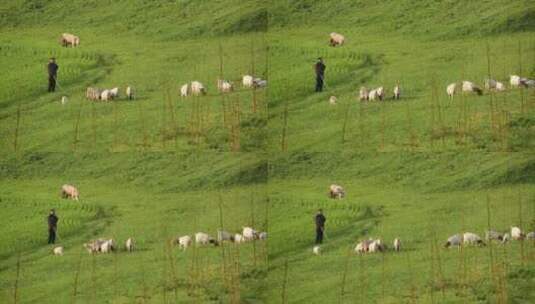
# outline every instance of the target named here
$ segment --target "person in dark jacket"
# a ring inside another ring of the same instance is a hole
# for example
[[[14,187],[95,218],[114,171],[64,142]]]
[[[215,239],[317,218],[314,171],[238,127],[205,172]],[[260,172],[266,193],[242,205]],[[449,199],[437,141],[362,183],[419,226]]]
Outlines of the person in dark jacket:
[[[322,58],[320,57],[317,62],[314,66],[315,71],[316,75],[316,86],[315,91],[320,93],[323,89],[324,81],[324,75],[326,67],[324,63]]]
[[[57,228],[57,224],[59,220],[55,213],[55,211],[56,210],[52,209],[48,217],[48,229],[49,235],[48,244],[54,244],[55,242]]]
[[[315,217],[316,231],[316,244],[321,244],[323,240],[326,218],[323,214],[322,209],[319,209]]]
[[[55,90],[57,74],[57,71],[59,68],[55,61],[55,58],[50,58],[47,68],[48,68],[49,83],[48,88],[48,92],[54,92]]]

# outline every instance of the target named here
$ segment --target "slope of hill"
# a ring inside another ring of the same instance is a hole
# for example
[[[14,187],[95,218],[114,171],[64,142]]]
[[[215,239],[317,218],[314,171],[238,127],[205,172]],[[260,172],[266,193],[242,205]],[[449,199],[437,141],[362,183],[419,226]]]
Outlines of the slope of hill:
[[[449,251],[441,248],[448,236],[470,230],[482,236],[489,227],[503,232],[517,224],[527,231],[535,230],[534,89],[519,88],[497,93],[485,90],[484,95],[458,94],[450,101],[445,94],[445,85],[467,79],[481,86],[486,76],[507,82],[510,73],[535,78],[534,2],[530,1],[368,1],[210,1],[206,0],[142,1],[75,0],[71,1],[11,0],[0,2],[0,64],[3,68],[3,80],[0,84],[0,203],[4,214],[0,230],[0,303],[352,303],[529,303],[535,299],[535,247],[528,241]],[[215,236],[218,228],[238,233],[246,225],[269,233],[268,240],[211,247],[192,247],[183,252],[169,243],[176,236],[203,231]],[[359,239],[382,237],[389,246],[395,236],[402,239],[402,252],[360,256],[350,253]],[[121,87],[121,95],[128,84],[136,89],[135,101],[89,102],[84,97],[86,87]],[[389,97],[396,82],[403,88],[401,101],[357,102],[358,88],[385,86]],[[64,257],[51,256],[51,246],[46,244],[46,213],[55,207],[60,217],[59,244],[65,247]],[[312,218],[317,208],[323,208],[328,219],[326,239],[321,256],[312,255],[314,232]],[[114,237],[122,247],[114,255],[87,255],[81,244],[99,237]],[[47,94],[44,66],[49,56],[55,56],[60,66],[58,92]],[[312,66],[320,55],[327,63],[325,92],[315,94]],[[207,96],[180,98],[178,88],[193,79],[206,84]],[[81,190],[81,201],[59,200],[59,186],[72,182]],[[241,86],[241,76],[247,74],[268,79],[268,88],[249,89]],[[63,31],[80,35],[82,44],[76,48],[61,48],[57,40]],[[331,183],[343,184],[347,197],[337,202],[326,197]],[[216,80],[221,77],[235,82],[235,91],[224,96],[217,91]],[[343,47],[328,48],[328,35],[335,30],[348,38]],[[125,253],[122,242],[132,235],[136,240],[136,252]],[[332,94],[339,99],[335,106],[326,102]],[[69,97],[66,105],[60,103],[61,96]]]

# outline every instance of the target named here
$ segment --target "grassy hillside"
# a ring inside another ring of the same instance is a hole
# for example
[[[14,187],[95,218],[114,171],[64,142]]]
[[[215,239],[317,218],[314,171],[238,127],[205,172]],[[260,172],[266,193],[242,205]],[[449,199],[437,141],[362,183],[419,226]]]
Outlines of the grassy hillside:
[[[444,90],[447,84],[467,79],[481,85],[487,76],[506,82],[511,73],[535,79],[535,5],[530,1],[308,1],[137,1],[77,0],[69,1],[12,0],[0,2],[0,64],[4,71],[0,89],[0,202],[3,218],[0,228],[0,303],[493,303],[529,303],[535,300],[535,243],[526,241],[480,248],[442,249],[448,236],[470,230],[483,236],[488,227],[505,232],[515,224],[527,231],[535,231],[535,89],[508,89],[500,94],[487,91],[481,96],[459,94],[449,101]],[[245,225],[269,232],[268,240],[216,247],[193,247],[184,252],[169,245],[171,237],[203,231],[214,235],[219,227],[236,233]],[[83,242],[100,237],[113,237],[121,244],[132,235],[138,246],[133,254],[123,250],[111,255],[89,255],[82,249]],[[367,237],[381,237],[390,245],[395,236],[402,239],[403,252],[358,256],[350,253],[357,242]],[[85,90],[88,86],[107,88],[119,86],[122,94],[128,84],[137,90],[134,102],[123,97],[111,103],[86,101]],[[401,101],[358,102],[358,88],[386,86],[388,97],[398,81],[402,89]],[[64,257],[54,257],[47,241],[45,218],[50,208],[56,208],[59,216],[59,244],[65,247]],[[323,208],[327,217],[327,233],[321,256],[312,255],[314,228],[312,218],[317,208]],[[46,93],[45,63],[54,55],[60,67],[58,92]],[[327,64],[325,92],[314,93],[313,63],[321,55]],[[207,85],[207,96],[180,98],[179,86],[195,79]],[[80,202],[59,199],[59,187],[66,182],[76,185],[82,193]],[[241,75],[252,74],[270,81],[266,89],[242,88]],[[62,48],[57,41],[64,31],[82,37],[78,48]],[[348,196],[339,202],[326,198],[329,184],[343,184]],[[236,83],[236,91],[222,96],[215,87],[218,76]],[[344,47],[329,48],[327,35],[335,30],[348,38]],[[327,104],[332,94],[339,99],[336,105]],[[68,96],[68,104],[60,104],[61,96]]]

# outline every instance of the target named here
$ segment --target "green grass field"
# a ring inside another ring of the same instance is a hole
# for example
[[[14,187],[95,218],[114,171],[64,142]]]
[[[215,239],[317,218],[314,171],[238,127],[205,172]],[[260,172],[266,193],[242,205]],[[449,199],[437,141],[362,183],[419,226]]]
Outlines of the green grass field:
[[[8,0],[0,3],[0,204],[3,218],[0,227],[0,303],[532,303],[535,299],[535,242],[526,240],[477,248],[443,249],[448,236],[468,231],[482,235],[488,227],[504,232],[517,225],[527,232],[535,229],[535,90],[531,88],[509,89],[509,74],[535,79],[535,3],[526,0],[438,1],[310,1],[207,1]],[[215,235],[218,228],[238,233],[244,225],[268,232],[268,240],[211,247],[192,247],[184,252],[170,245],[171,238],[200,231]],[[487,76],[508,83],[506,92],[484,92],[483,96],[457,94],[452,101],[445,94],[447,84],[468,79],[482,86]],[[382,238],[389,247],[396,236],[402,240],[402,251],[360,255],[352,253],[357,242],[368,237]],[[400,101],[358,102],[358,88],[385,86],[389,97],[396,82],[401,85],[402,96]],[[46,215],[54,207],[60,217],[58,243],[66,248],[64,257],[54,256],[47,240]],[[89,255],[81,244],[100,237],[115,237],[121,248],[117,253]],[[314,213],[322,207],[327,217],[326,236],[321,256],[313,255]],[[114,102],[92,102],[85,99],[86,87],[120,87],[122,96]],[[314,93],[313,64],[320,55],[327,65],[325,92]],[[194,79],[206,84],[207,96],[180,98],[179,86]],[[53,55],[60,66],[56,93],[47,93],[46,61]],[[241,77],[247,73],[269,80],[267,89],[242,88]],[[81,201],[59,199],[60,186],[70,182],[80,189]],[[64,31],[81,36],[78,48],[62,48],[57,40]],[[327,198],[328,186],[334,183],[342,185],[348,194],[342,201]],[[218,76],[236,83],[235,91],[222,96],[216,89]],[[348,39],[342,47],[328,47],[329,32],[340,32]],[[128,236],[136,240],[136,250],[130,254],[122,248]],[[125,100],[124,90],[129,84],[136,89],[135,101]],[[337,105],[327,103],[330,96],[337,96]],[[60,104],[61,96],[68,96],[67,105]]]

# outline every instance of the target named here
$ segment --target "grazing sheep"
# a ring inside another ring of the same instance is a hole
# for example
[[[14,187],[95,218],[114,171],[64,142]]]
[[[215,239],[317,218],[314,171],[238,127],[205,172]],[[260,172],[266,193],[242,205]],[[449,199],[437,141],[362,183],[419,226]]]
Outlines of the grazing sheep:
[[[100,239],[97,240],[88,242],[89,243],[84,243],[83,246],[89,253],[96,253],[100,251],[100,247],[104,240]]]
[[[336,104],[337,100],[336,96],[330,96],[329,100],[329,104],[334,105]]]
[[[268,236],[267,232],[260,232],[258,235],[258,239],[261,240],[266,240]]]
[[[258,238],[258,233],[253,228],[249,227],[243,227],[242,235],[243,235],[245,241],[251,241]]]
[[[126,251],[131,252],[134,250],[134,239],[132,238],[128,238],[125,243],[125,245]]]
[[[524,239],[525,236],[519,227],[511,227],[511,238],[514,240],[520,240]]]
[[[69,198],[75,200],[79,201],[79,192],[77,188],[75,186],[67,184],[63,184],[61,188],[61,197],[65,199]]]
[[[465,92],[473,92],[479,94],[477,95],[482,95],[484,91],[472,82],[468,81],[463,81],[462,84],[462,91]]]
[[[66,47],[70,45],[72,47],[78,46],[80,44],[80,40],[79,37],[72,34],[67,33],[63,33],[60,38],[60,42],[63,47]]]
[[[64,105],[68,102],[68,100],[67,96],[62,96],[61,100],[61,104]]]
[[[186,250],[191,244],[192,243],[192,239],[191,236],[187,235],[185,235],[177,238],[177,242],[179,246],[182,250]]]
[[[242,234],[237,233],[237,234],[234,235],[234,242],[238,244],[241,243],[245,242],[245,240]]]
[[[198,245],[205,245],[212,244],[216,246],[218,245],[218,242],[212,237],[207,234],[202,232],[199,232],[195,234],[195,243]]]
[[[378,96],[377,91],[378,90],[374,89],[368,92],[368,100],[371,101],[375,101],[375,100],[377,97]]]
[[[114,88],[109,90],[110,98],[113,99],[118,98],[119,96],[119,88],[117,87]]]
[[[511,88],[515,88],[519,87],[521,83],[521,79],[520,76],[516,75],[510,75],[510,84]]]
[[[191,84],[191,93],[196,96],[201,95],[206,95],[206,90],[204,86],[201,82],[197,81],[192,81]]]
[[[452,83],[448,85],[446,90],[447,94],[450,98],[451,99],[453,99],[454,95],[455,95],[456,91],[457,84],[456,83]]]
[[[248,88],[254,87],[253,86],[253,76],[249,75],[245,75],[242,77],[242,81],[243,87]]]
[[[372,253],[379,252],[383,252],[386,250],[386,246],[383,243],[381,239],[378,239],[374,240],[370,243],[368,248],[368,252]]]
[[[384,100],[385,96],[385,90],[382,86],[378,88],[377,87],[376,92],[377,96],[381,101]]]
[[[485,239],[488,241],[496,240],[499,241],[503,241],[503,235],[500,233],[496,231],[492,230],[487,230],[485,234]]]
[[[233,85],[229,81],[218,79],[217,82],[217,86],[219,91],[225,93],[227,93],[233,91]]]
[[[100,99],[101,95],[101,91],[97,88],[89,87],[86,90],[86,97],[87,99],[95,101]]]
[[[533,231],[526,234],[526,239],[529,240],[535,240],[535,231]]]
[[[100,252],[103,253],[109,253],[113,251],[114,249],[113,242],[110,241],[112,240],[105,240],[100,246]]]
[[[366,253],[370,250],[369,249],[370,244],[374,241],[371,239],[367,239],[369,240],[365,240],[358,243],[355,248],[354,251],[359,254],[362,253]]]
[[[321,255],[321,247],[319,245],[315,245],[313,248],[313,253],[316,255]]]
[[[342,46],[343,45],[345,41],[345,37],[342,35],[338,33],[332,32],[330,35],[329,45],[333,47],[340,46]]]
[[[64,253],[64,248],[62,246],[58,246],[58,247],[53,248],[53,254],[57,256],[62,256]]]
[[[395,238],[393,242],[393,247],[394,251],[399,252],[401,248],[401,242],[399,238]]]
[[[535,80],[525,78],[521,78],[520,83],[523,86],[527,88],[534,87],[535,87]]]
[[[399,84],[395,86],[393,90],[393,99],[395,100],[399,100],[400,98],[400,93],[401,93]]]
[[[506,244],[509,240],[510,242],[510,237],[509,233],[506,233],[503,235],[502,244]]]
[[[102,91],[100,96],[100,100],[107,101],[111,100],[112,96],[111,95],[110,90],[105,89],[105,90]]]
[[[484,82],[485,89],[490,90],[500,91],[504,91],[505,89],[505,88],[504,84],[500,82],[493,79],[485,79],[485,84]]]
[[[456,234],[452,236],[451,236],[448,238],[446,244],[443,246],[446,248],[448,248],[452,246],[456,246],[460,247],[462,242],[462,238],[460,234]]]
[[[340,199],[344,197],[345,197],[345,192],[341,185],[331,184],[329,190],[329,197],[335,199]]]
[[[217,240],[220,244],[221,243],[224,241],[229,241],[234,242],[234,235],[226,231],[218,230],[217,233]]]
[[[253,87],[256,88],[262,88],[267,86],[267,80],[264,80],[260,78],[254,78],[253,83]]]
[[[185,84],[181,86],[180,91],[181,97],[187,97],[189,94],[189,85],[187,84]]]
[[[134,91],[132,87],[131,86],[127,86],[126,91],[125,89],[125,94],[128,100],[130,100],[134,99]]]
[[[480,237],[476,234],[469,232],[465,232],[463,235],[463,244],[468,245],[485,245],[485,244]]]
[[[360,89],[359,94],[359,100],[362,101],[367,101],[368,99],[368,91],[366,87],[362,86]]]

